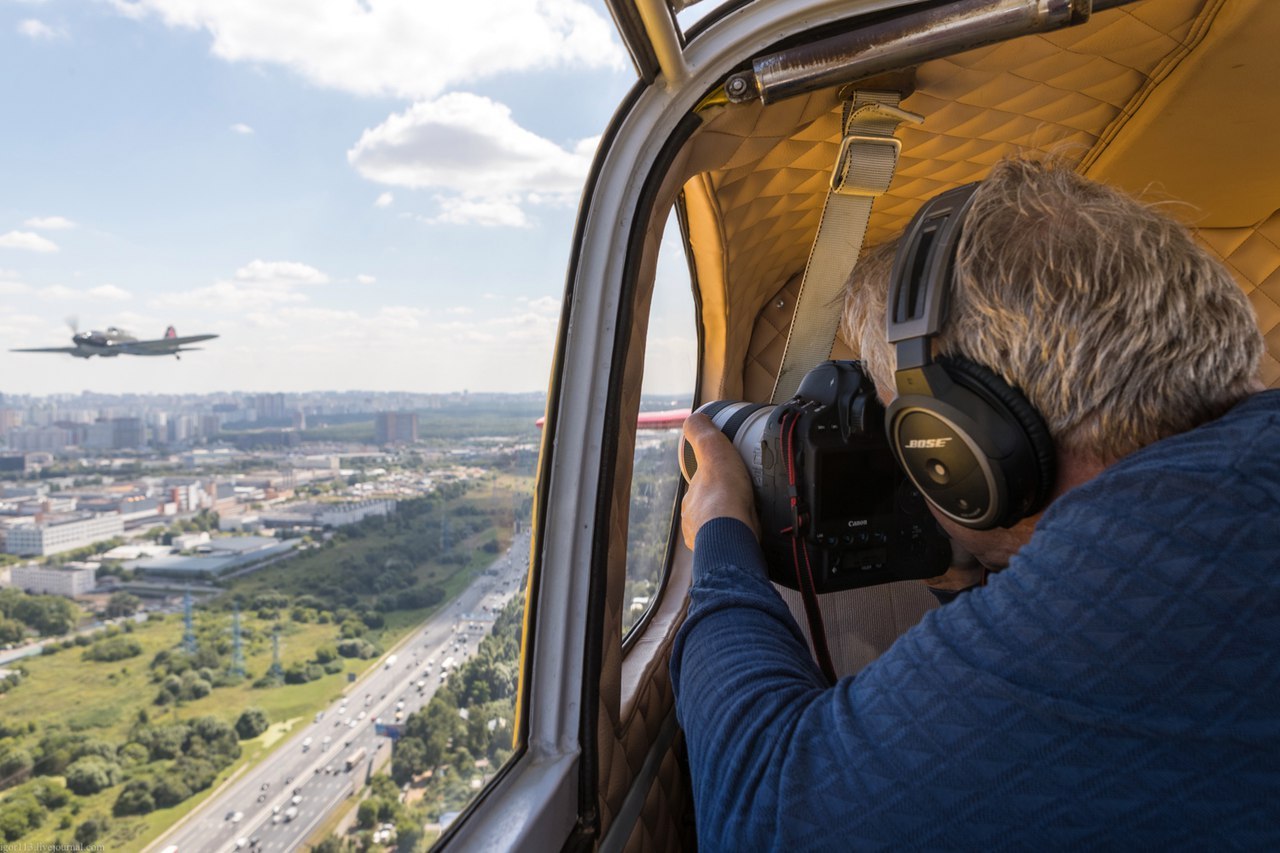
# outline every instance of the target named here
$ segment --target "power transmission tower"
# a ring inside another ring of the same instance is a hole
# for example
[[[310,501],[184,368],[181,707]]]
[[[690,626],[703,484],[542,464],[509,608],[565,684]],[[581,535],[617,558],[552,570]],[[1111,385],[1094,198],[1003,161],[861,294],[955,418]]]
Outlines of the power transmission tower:
[[[189,589],[184,592],[184,625],[183,648],[190,654],[194,654],[197,650],[197,643],[193,623],[193,600]]]
[[[268,675],[273,678],[283,678],[283,669],[280,661],[279,644],[280,638],[278,625],[276,625],[273,631],[272,639],[273,645],[273,660]]]
[[[242,636],[239,607],[237,603],[233,615],[233,650],[230,674],[236,677],[245,677],[245,668],[242,641]]]

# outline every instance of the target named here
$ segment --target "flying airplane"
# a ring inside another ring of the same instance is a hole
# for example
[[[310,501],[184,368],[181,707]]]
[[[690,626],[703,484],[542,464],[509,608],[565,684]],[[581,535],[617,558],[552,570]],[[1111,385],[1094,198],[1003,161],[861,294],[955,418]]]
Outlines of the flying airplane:
[[[74,346],[67,347],[11,349],[11,352],[65,353],[77,358],[87,359],[93,356],[114,357],[119,355],[152,356],[172,355],[180,359],[179,352],[200,350],[184,345],[217,338],[217,334],[208,334],[179,337],[171,324],[162,338],[150,340],[140,340],[125,330],[111,325],[104,331],[78,332],[72,323]]]
[[[687,605],[692,557],[680,540],[679,487],[654,538],[639,544],[660,555],[660,575],[639,619],[625,622],[634,601],[635,496],[653,477],[634,462],[646,343],[672,331],[658,328],[655,291],[673,283],[656,274],[663,246],[683,247],[693,297],[683,334],[697,341],[697,362],[687,378],[697,405],[716,399],[768,400],[780,366],[796,288],[818,230],[844,134],[842,109],[853,90],[895,90],[902,109],[924,118],[889,131],[901,149],[888,190],[874,199],[863,245],[872,247],[898,235],[924,199],[982,177],[1005,154],[1048,152],[1068,159],[1082,174],[1140,193],[1151,187],[1182,204],[1202,244],[1225,261],[1254,305],[1268,345],[1260,379],[1280,388],[1280,212],[1274,142],[1280,135],[1280,89],[1280,4],[1266,0],[735,0],[605,0],[637,72],[637,81],[601,138],[579,207],[541,438],[514,755],[445,831],[437,850],[694,850],[694,811],[667,669],[672,643]],[[934,605],[916,582],[833,593],[824,603],[831,647],[854,657],[845,672],[867,663]]]

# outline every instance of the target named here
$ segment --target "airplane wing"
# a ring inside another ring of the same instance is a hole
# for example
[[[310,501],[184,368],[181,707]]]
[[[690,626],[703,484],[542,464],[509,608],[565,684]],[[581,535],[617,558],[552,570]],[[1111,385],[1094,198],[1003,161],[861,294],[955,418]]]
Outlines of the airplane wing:
[[[54,348],[18,348],[8,350],[11,352],[35,352],[64,353],[73,354],[80,351],[78,347],[56,347]]]
[[[637,415],[637,429],[642,430],[649,429],[656,430],[680,428],[691,413],[691,410],[686,408],[666,411],[642,412]],[[545,417],[539,417],[535,422],[535,426],[539,429],[543,429],[545,422]]]
[[[172,337],[141,341],[132,341],[124,342],[114,345],[118,350],[125,353],[137,355],[160,354],[168,354],[180,351],[181,345],[207,340],[218,337],[216,334],[208,334],[180,337]]]

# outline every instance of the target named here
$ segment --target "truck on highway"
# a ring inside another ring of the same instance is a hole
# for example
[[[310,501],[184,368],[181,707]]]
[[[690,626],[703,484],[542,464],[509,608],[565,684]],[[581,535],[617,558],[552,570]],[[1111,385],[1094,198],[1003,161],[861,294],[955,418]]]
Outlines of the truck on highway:
[[[298,808],[295,806],[291,806],[285,810],[283,817],[283,822],[290,822],[296,818],[298,813]]]
[[[389,656],[384,664],[384,668],[389,670],[397,662],[398,656],[394,654]]]
[[[349,771],[363,760],[366,754],[366,748],[362,747],[355,750],[346,757],[345,762],[345,770]]]

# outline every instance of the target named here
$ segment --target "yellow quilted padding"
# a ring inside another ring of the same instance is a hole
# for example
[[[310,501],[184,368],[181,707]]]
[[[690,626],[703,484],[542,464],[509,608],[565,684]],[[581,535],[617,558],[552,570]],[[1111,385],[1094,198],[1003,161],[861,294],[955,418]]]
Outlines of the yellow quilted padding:
[[[923,125],[901,127],[902,153],[890,190],[876,201],[865,242],[872,246],[899,233],[922,200],[942,190],[983,177],[994,161],[1018,152],[1044,152],[1078,163],[1123,120],[1132,100],[1145,98],[1149,84],[1167,74],[1171,57],[1181,57],[1203,36],[1204,26],[1196,24],[1205,0],[1152,0],[1099,14],[1086,26],[988,47],[924,64],[917,69],[915,90],[901,105],[926,117]],[[729,351],[744,347],[753,330],[753,319],[780,283],[803,268],[817,224],[839,138],[840,106],[833,91],[762,106],[725,107],[709,117],[692,142],[700,152],[691,162],[720,161],[709,172],[725,246],[723,273],[731,286],[736,319],[729,318]]]
[[[1280,210],[1255,227],[1228,229],[1201,229],[1198,234],[1204,244],[1222,258],[1248,296],[1266,344],[1260,371],[1261,380],[1270,388],[1280,387]]]

